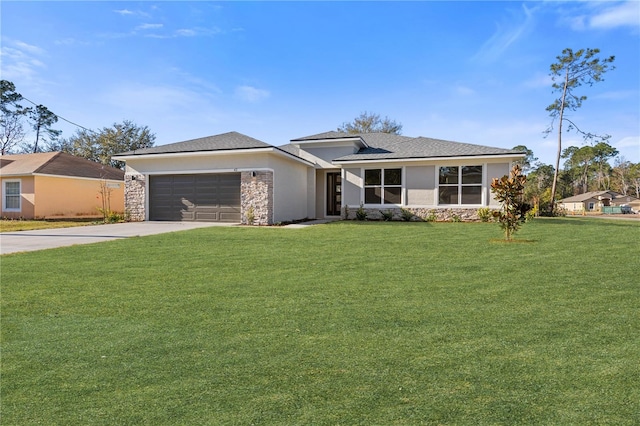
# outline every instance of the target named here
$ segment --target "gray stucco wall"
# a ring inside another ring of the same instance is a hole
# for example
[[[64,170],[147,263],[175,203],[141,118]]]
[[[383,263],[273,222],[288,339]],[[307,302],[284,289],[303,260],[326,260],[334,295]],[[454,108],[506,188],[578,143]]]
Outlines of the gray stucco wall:
[[[361,201],[361,188],[363,184],[361,175],[361,168],[348,168],[344,170],[344,178],[342,182],[342,195],[344,199],[343,205],[356,206],[360,205]]]
[[[510,163],[493,163],[487,165],[486,180],[485,184],[487,192],[487,198],[489,207],[500,207],[500,203],[495,200],[491,191],[491,183],[493,178],[499,178],[505,175],[509,175],[510,169]]]
[[[435,201],[435,166],[409,166],[405,168],[406,190],[406,205],[433,205]]]

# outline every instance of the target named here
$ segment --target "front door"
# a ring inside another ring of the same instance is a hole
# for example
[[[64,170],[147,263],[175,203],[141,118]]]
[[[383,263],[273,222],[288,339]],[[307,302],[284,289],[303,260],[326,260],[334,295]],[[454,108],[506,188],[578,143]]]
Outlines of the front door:
[[[326,204],[327,208],[326,213],[327,216],[339,216],[341,213],[341,176],[340,172],[331,172],[327,174],[327,197]]]

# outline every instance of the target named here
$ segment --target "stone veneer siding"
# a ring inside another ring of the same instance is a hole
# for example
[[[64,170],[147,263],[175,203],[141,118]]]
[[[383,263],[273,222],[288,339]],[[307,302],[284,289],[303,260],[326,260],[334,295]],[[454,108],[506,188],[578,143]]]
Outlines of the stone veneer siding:
[[[125,200],[125,211],[128,216],[128,220],[136,222],[137,221],[145,221],[145,182],[146,184],[145,175],[140,174],[125,173],[125,188],[124,192]]]
[[[241,216],[242,224],[255,225],[269,225],[273,224],[273,171],[249,171],[247,172],[241,172]],[[253,215],[253,220],[250,224],[249,216]]]
[[[446,222],[451,221],[456,217],[461,221],[480,221],[478,214],[478,208],[413,208],[409,207],[405,208],[399,208],[364,208],[367,215],[367,219],[372,220],[383,220],[382,212],[392,211],[393,215],[392,220],[403,220],[402,209],[410,212],[415,216],[410,220],[415,221],[421,221],[430,220],[441,222]],[[341,216],[348,220],[353,220],[357,218],[356,213],[359,207],[348,207],[348,215],[346,215],[346,210],[344,207]]]

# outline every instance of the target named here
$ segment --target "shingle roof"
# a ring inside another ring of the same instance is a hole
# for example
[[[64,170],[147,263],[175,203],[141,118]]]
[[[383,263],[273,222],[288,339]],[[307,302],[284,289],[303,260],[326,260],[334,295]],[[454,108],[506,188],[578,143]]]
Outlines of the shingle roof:
[[[157,154],[174,153],[229,150],[259,148],[273,147],[266,143],[237,132],[229,132],[223,134],[211,136],[158,146],[117,154],[116,156]]]
[[[563,203],[578,202],[582,202],[591,199],[597,199],[597,197],[605,195],[615,198],[617,193],[610,191],[592,191],[576,195],[561,200],[559,201]]]
[[[318,134],[291,140],[291,142],[298,142],[313,141],[352,138],[355,139],[360,139],[368,145],[378,145],[396,142],[403,142],[414,138],[405,136],[388,133],[379,132],[373,133],[350,133],[335,131],[330,131]]]
[[[410,137],[386,133],[368,133],[352,134],[336,131],[335,130],[291,140],[292,143],[298,142],[353,138],[361,139],[367,146],[360,149],[357,153],[344,156],[333,160],[339,162],[346,161],[370,161],[391,159],[434,158],[459,157],[493,155],[523,155],[524,153],[515,150],[465,143],[422,137]]]
[[[325,140],[326,139],[336,139],[353,137],[356,138],[360,136],[356,134],[350,134],[345,132],[333,131],[325,132],[309,136],[293,139],[291,140],[292,142],[301,141]]]
[[[375,148],[366,148],[361,150],[355,154],[342,157],[336,160],[341,161],[389,159],[422,158],[459,157],[471,156],[494,155],[517,154],[520,152],[514,150],[464,143],[422,137],[418,137],[399,142],[385,143],[380,143],[374,144]]]
[[[290,154],[295,156],[300,157],[300,148],[294,145],[290,144],[285,144],[287,145],[283,145],[276,147],[279,149]]]
[[[3,176],[17,176],[24,175],[41,174],[116,180],[124,180],[124,171],[76,156],[61,152],[48,152],[44,153],[8,155],[0,156],[0,171]]]

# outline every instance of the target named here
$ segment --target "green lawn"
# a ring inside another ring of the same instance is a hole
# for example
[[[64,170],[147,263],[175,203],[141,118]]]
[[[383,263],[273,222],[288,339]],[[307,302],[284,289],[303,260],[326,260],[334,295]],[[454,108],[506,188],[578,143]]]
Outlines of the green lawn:
[[[640,424],[640,223],[574,218],[535,220],[516,234],[517,243],[504,243],[497,223],[435,223],[343,222],[301,229],[236,227],[203,229],[37,252],[1,256],[2,425],[102,425],[307,424],[322,425],[515,424]]]
[[[23,220],[1,219],[0,222],[0,233],[5,232],[10,232],[30,230],[61,228],[85,226],[97,223],[101,221],[101,219],[94,218],[92,219],[64,220]]]

